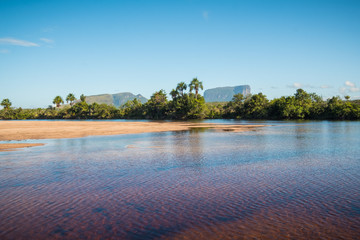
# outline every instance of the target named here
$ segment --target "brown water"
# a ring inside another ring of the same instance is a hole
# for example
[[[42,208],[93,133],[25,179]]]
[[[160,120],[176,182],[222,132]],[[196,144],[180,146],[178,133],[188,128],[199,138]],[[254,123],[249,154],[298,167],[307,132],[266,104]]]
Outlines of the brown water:
[[[199,131],[81,138],[75,139],[46,140],[47,145],[16,152],[0,153],[0,239],[7,239],[360,239],[360,122],[328,122],[282,123],[266,122],[270,126],[247,133]]]

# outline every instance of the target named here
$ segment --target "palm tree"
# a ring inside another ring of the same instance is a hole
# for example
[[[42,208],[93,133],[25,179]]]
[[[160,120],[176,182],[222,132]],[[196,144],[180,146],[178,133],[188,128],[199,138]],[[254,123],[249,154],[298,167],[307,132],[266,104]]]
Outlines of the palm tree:
[[[85,102],[86,101],[86,97],[83,93],[80,97],[81,102]]]
[[[66,101],[67,103],[70,102],[70,106],[72,106],[74,101],[76,100],[75,96],[73,95],[75,94],[69,93],[66,98]]]
[[[170,93],[170,94],[172,98],[173,99],[174,99],[178,96],[179,92],[177,90],[173,89],[172,90]]]
[[[176,88],[176,91],[180,92],[183,97],[184,94],[184,90],[188,89],[187,88],[187,86],[185,82],[182,82],[178,83],[178,84]]]
[[[4,109],[8,110],[12,104],[9,99],[3,99],[1,103],[1,104],[4,108]]]
[[[56,107],[60,107],[61,104],[64,103],[63,98],[62,100],[61,96],[56,96],[53,101],[54,104],[56,104]]]
[[[197,97],[199,89],[199,87],[202,91],[203,90],[203,86],[202,82],[201,82],[196,78],[194,78],[189,85],[190,89],[190,92],[192,92],[192,90],[195,90],[195,96]]]

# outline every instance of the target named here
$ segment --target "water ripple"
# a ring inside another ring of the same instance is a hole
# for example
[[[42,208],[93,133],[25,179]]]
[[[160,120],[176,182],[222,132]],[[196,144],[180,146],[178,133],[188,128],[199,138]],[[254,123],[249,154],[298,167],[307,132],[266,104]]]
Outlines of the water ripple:
[[[336,139],[331,131],[327,128],[313,129],[314,125],[309,125],[305,136],[303,130],[301,139],[296,137],[297,124],[282,131],[278,129],[260,133],[221,133],[217,132],[160,134],[150,135],[100,137],[72,140],[70,145],[66,140],[58,140],[35,151],[5,153],[0,156],[0,235],[1,239],[172,239],[355,239],[360,235],[360,182],[359,149],[355,147],[338,148],[339,139],[344,139],[341,131],[336,127]],[[358,134],[360,129],[356,128],[353,134]],[[125,148],[130,145],[138,147]]]

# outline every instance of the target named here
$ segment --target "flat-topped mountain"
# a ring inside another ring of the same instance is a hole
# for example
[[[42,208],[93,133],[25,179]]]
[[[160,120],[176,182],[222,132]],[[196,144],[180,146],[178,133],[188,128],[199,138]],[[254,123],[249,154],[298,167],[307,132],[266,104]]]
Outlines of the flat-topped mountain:
[[[128,100],[132,100],[136,98],[139,100],[143,103],[147,102],[147,99],[140,94],[136,95],[133,94],[129,92],[122,92],[124,93],[108,94],[104,94],[96,95],[86,96],[86,102],[90,104],[95,102],[100,104],[104,103],[109,105],[113,105],[117,107],[118,107],[126,103]]]
[[[249,94],[251,90],[249,85],[239,85],[241,86],[227,87],[220,87],[209,89],[207,89],[204,93],[204,97],[206,102],[224,102],[231,101],[234,95],[240,93],[244,95],[245,96]]]

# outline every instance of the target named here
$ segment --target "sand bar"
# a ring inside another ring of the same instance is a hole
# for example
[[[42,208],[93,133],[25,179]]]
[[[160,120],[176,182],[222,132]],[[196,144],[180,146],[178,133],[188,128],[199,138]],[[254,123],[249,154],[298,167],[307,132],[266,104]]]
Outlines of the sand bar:
[[[0,144],[0,152],[5,151],[12,151],[16,149],[29,147],[40,146],[45,145],[41,143],[8,143],[4,144]]]
[[[76,138],[90,136],[108,135],[131,134],[153,132],[176,131],[181,131],[194,129],[209,128],[221,131],[234,131],[238,132],[243,131],[248,131],[265,125],[232,125],[222,124],[202,123],[180,122],[155,121],[147,122],[122,122],[100,121],[0,121],[0,141],[36,139]],[[10,147],[8,143],[6,147]],[[0,151],[4,147],[0,147]]]

